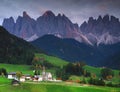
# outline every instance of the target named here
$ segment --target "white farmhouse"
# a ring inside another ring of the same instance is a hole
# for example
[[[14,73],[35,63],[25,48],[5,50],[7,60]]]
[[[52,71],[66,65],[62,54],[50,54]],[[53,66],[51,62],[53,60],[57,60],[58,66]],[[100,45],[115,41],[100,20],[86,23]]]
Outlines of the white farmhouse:
[[[8,74],[8,79],[16,79],[16,72],[11,72],[9,73]]]
[[[25,76],[25,79],[30,80],[31,80],[31,76],[32,75],[28,74],[23,75]]]
[[[25,82],[25,76],[21,76],[20,78],[20,82]]]

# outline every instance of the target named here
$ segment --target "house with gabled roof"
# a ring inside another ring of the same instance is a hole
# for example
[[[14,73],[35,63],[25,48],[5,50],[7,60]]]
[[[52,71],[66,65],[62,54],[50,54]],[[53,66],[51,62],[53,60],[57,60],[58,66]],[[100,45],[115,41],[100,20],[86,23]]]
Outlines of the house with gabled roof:
[[[8,77],[7,75],[8,79],[16,79],[16,72],[12,72],[8,73]]]

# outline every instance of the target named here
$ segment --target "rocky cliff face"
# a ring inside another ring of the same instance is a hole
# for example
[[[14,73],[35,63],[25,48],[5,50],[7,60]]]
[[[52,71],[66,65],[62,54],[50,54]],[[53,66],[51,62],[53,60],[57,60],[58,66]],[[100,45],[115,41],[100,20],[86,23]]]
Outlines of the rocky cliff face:
[[[19,15],[16,21],[16,23],[15,23],[13,18],[12,17],[5,19],[4,19],[3,23],[3,27],[4,27],[11,33],[26,40],[26,39],[31,37],[31,36],[35,34],[35,31],[34,33],[36,23],[34,19],[33,19],[25,12],[23,12],[23,16],[22,17],[20,16]]]
[[[98,19],[93,19],[93,17],[90,17],[88,21],[89,22],[84,22],[80,27],[80,29],[85,36],[93,43],[98,45],[101,44],[112,44],[116,43],[120,41],[120,24],[119,19],[113,16],[106,15],[102,18],[103,17],[99,16]]]
[[[48,12],[45,12],[42,16],[37,19],[37,26],[36,24],[37,31],[40,36],[48,33],[49,34],[53,34],[58,35],[64,38],[69,38],[74,37],[74,34],[75,36],[79,29],[78,25],[77,27],[75,26],[74,25],[65,15],[58,14],[56,17],[51,11],[46,11]]]
[[[113,16],[106,15],[103,17],[100,16],[96,19],[95,19],[92,17],[89,18],[88,22],[85,21],[80,27],[76,24],[73,23],[63,14],[64,15],[58,14],[56,17],[54,13],[50,11],[46,11],[43,15],[38,18],[37,19],[37,20],[32,19],[26,12],[23,12],[23,16],[19,16],[16,21],[16,22],[13,21],[15,20],[11,17],[7,19],[4,19],[3,23],[3,27],[4,27],[11,33],[28,41],[31,41],[37,39],[37,38],[47,34],[51,34],[61,38],[73,38],[80,42],[86,43],[91,45],[108,44],[113,44],[119,42],[120,42],[120,24],[119,19]]]
[[[56,17],[53,13],[54,12],[48,11],[46,11],[43,15],[38,18],[37,19],[37,20],[32,19],[26,12],[23,12],[23,16],[19,16],[16,21],[16,23],[15,23],[13,18],[11,17],[7,19],[4,19],[3,23],[3,27],[4,27],[11,33],[17,36],[29,41],[29,37],[30,38],[32,37],[34,41],[34,34],[35,36],[36,34],[35,39],[37,38],[36,36],[40,37],[46,34],[52,34],[58,36],[62,38],[74,38],[78,36],[79,36],[79,28],[77,24],[73,24],[65,15],[58,14]]]
[[[14,30],[15,24],[13,17],[9,17],[11,18],[5,18],[3,24],[2,25],[7,29],[9,29],[9,32],[13,34],[14,34]]]

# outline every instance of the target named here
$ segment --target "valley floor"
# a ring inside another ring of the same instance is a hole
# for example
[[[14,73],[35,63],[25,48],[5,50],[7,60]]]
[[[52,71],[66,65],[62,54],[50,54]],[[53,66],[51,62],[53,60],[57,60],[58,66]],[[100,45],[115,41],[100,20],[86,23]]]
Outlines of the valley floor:
[[[33,82],[27,81],[18,86],[12,86],[11,84],[11,80],[9,80],[6,78],[1,76],[0,79],[0,92],[120,92],[120,88],[111,87],[101,86],[88,85],[84,85],[79,83],[69,82]],[[25,65],[20,65],[4,64],[0,64],[0,68],[3,68],[7,69],[8,72],[12,72],[21,71],[25,74],[33,74],[33,72],[31,68],[31,66]],[[94,73],[99,76],[100,69],[98,68],[91,67],[89,66],[84,67],[88,70],[90,70]],[[72,76],[71,79],[75,80],[80,79],[80,77],[74,76]],[[118,71],[115,71],[115,77],[118,73]],[[119,80],[116,76],[115,79],[115,81],[118,81]],[[53,69],[51,70],[50,71],[54,73]]]

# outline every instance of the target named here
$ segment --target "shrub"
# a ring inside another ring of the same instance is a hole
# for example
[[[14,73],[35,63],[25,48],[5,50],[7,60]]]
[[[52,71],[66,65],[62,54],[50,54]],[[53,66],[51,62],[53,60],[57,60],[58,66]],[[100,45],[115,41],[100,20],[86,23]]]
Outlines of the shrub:
[[[114,75],[114,73],[111,69],[107,68],[103,68],[101,71],[101,74],[102,78],[107,79],[111,79]]]
[[[5,68],[0,68],[0,75],[5,76],[7,75],[7,72]]]
[[[89,84],[90,84],[102,86],[105,86],[105,82],[101,79],[96,79],[90,78],[89,82],[88,80]]]

